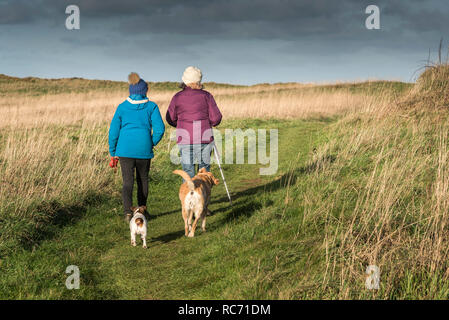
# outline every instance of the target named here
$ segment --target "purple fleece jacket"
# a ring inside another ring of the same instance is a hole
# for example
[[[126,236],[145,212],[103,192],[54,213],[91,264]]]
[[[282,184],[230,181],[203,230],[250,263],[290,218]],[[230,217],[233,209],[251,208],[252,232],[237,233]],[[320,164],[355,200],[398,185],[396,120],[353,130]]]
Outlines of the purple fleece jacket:
[[[212,95],[207,91],[200,89],[194,89],[187,87],[176,94],[172,99],[166,114],[166,120],[170,126],[177,127],[177,144],[190,144],[209,143],[213,141],[213,137],[211,131],[211,127],[217,126],[221,121],[222,115]]]

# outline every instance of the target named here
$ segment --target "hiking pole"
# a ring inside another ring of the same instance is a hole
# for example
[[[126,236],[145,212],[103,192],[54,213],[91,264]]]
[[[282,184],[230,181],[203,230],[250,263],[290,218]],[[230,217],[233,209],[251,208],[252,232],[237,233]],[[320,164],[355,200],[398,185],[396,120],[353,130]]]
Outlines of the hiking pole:
[[[217,162],[223,181],[227,194],[228,198],[229,198],[230,204],[232,207],[232,202],[227,185],[222,168],[220,162],[219,158],[219,154],[215,144],[215,142],[213,142],[213,146],[215,158]]]

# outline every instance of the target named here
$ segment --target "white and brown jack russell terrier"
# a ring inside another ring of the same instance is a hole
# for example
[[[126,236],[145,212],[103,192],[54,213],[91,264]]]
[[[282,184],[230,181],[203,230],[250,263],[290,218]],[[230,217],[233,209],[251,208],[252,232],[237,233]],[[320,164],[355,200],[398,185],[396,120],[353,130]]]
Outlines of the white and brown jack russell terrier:
[[[143,243],[143,248],[147,248],[146,242],[147,230],[147,221],[144,215],[145,209],[146,211],[146,206],[142,206],[138,207],[130,207],[133,212],[133,216],[129,223],[130,227],[131,239],[131,244],[132,246],[136,246],[136,235],[140,235],[141,238]]]

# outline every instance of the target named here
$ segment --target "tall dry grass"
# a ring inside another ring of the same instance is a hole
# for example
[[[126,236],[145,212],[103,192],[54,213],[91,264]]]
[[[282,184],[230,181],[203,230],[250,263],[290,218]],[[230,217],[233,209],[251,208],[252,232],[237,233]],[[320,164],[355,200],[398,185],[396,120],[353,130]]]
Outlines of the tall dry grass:
[[[18,212],[25,209],[36,199],[51,199],[62,195],[82,193],[88,188],[97,188],[106,183],[99,175],[102,167],[97,165],[107,158],[107,127],[116,107],[126,96],[126,92],[111,93],[98,91],[94,92],[36,96],[30,95],[20,95],[0,98],[0,109],[3,116],[0,118],[1,142],[0,147],[1,155],[0,170],[2,187],[0,191],[0,203],[17,201],[12,207]],[[314,90],[302,91],[303,85],[288,85],[283,92],[278,90],[283,86],[217,89],[213,92],[225,119],[240,118],[288,118],[307,117],[313,115],[334,115],[347,110],[355,110],[365,104],[372,98],[362,94],[353,94],[346,90],[334,90],[322,91]],[[150,96],[160,107],[163,116],[174,92],[156,92]],[[23,194],[17,194],[17,190],[21,190]],[[4,204],[0,210],[5,211]]]
[[[349,90],[331,88],[324,90],[319,86],[289,85],[284,88],[280,85],[272,87],[259,86],[253,87],[218,89],[211,90],[225,119],[244,118],[303,118],[315,115],[331,116],[345,111],[361,109],[374,100],[374,96],[363,93],[354,93]],[[82,123],[100,123],[110,121],[115,109],[127,96],[127,92],[110,92],[95,91],[84,93],[69,93],[53,95],[31,96],[33,95],[0,97],[0,110],[4,116],[0,120],[0,128],[40,127],[50,125],[72,125]],[[164,115],[175,91],[162,91],[149,94],[150,98],[158,104],[162,114]]]
[[[380,98],[361,112],[351,113],[333,126],[334,137],[318,151],[310,163],[311,184],[305,194],[305,221],[314,224],[322,223],[325,231],[322,246],[326,261],[321,284],[326,296],[346,299],[351,298],[447,298],[449,294],[449,228],[449,113],[440,107],[447,103],[447,94],[437,94],[427,86],[422,86],[425,77],[444,74],[444,70],[426,71],[418,82],[418,87],[404,98],[407,104]],[[381,271],[381,290],[368,291],[364,289],[365,271],[368,265],[377,265]],[[448,78],[431,79],[434,84],[446,83],[446,93],[449,89]],[[323,185],[326,192],[323,196]]]

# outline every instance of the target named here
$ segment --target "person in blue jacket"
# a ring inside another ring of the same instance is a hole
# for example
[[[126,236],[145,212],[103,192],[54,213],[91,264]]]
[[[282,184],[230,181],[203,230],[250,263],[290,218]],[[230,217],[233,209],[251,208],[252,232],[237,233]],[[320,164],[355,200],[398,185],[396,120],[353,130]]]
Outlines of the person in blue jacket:
[[[137,188],[137,196],[138,206],[146,206],[148,195],[148,177],[150,168],[151,160],[154,156],[153,147],[157,145],[162,138],[165,131],[165,127],[157,104],[151,101],[147,98],[148,86],[146,82],[140,78],[137,73],[132,73],[128,76],[130,96],[122,103],[117,108],[110,125],[109,134],[109,150],[111,158],[111,167],[116,167],[118,160],[120,160],[123,182],[122,197],[125,217],[128,222],[132,217],[132,195],[134,183],[134,172],[136,172]]]

